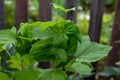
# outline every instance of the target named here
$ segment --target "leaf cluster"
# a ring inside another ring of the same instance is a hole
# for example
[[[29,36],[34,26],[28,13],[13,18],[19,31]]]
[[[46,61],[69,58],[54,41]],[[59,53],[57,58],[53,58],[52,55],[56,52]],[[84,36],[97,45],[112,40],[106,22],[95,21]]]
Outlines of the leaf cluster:
[[[93,69],[91,62],[94,62],[99,60],[106,56],[107,56],[108,52],[110,51],[111,47],[95,43],[96,42],[91,42],[88,36],[83,36],[79,30],[78,26],[76,25],[71,21],[63,20],[62,18],[62,20],[43,22],[23,23],[20,25],[20,29],[18,31],[13,27],[12,29],[0,30],[0,46],[1,64],[0,77],[2,77],[2,79],[0,80],[9,80],[9,77],[13,79],[14,80],[70,80],[67,75],[67,72],[77,73],[83,75],[89,75]],[[36,62],[47,62],[51,63],[50,68],[44,69],[40,68],[38,69],[35,65]],[[6,64],[8,65],[6,67],[5,63]]]

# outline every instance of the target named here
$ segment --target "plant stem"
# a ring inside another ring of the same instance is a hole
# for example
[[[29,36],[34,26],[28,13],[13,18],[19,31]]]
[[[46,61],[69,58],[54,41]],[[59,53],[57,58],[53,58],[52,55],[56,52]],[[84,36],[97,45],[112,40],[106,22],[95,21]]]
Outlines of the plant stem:
[[[66,20],[67,12],[63,13],[65,14],[64,17],[65,21]]]
[[[23,59],[21,59],[21,70],[23,71],[24,68],[23,63]]]

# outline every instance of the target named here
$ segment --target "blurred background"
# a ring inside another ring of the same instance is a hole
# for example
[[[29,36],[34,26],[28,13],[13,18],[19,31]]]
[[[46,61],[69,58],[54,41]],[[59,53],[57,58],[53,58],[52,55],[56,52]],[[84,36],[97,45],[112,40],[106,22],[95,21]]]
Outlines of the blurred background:
[[[114,15],[115,6],[116,0],[105,0],[105,9],[102,22],[102,28],[101,43],[105,44],[109,44],[110,41],[111,27],[113,23]],[[79,27],[81,31],[84,35],[87,35],[88,34],[88,30],[90,15],[90,5],[92,0],[79,0],[78,12],[77,13],[77,23],[76,23]],[[15,5],[14,7],[15,1],[13,0],[5,0],[5,12],[6,20],[5,18],[6,22],[6,27],[9,28],[15,25]],[[31,22],[37,21],[38,19],[38,11],[39,7],[38,0],[29,0],[29,17],[28,21]],[[60,18],[59,15],[62,16],[65,14],[59,11],[53,10],[52,12],[53,18],[51,19],[56,19]],[[65,3],[65,0],[52,0],[52,3],[55,3],[59,5],[64,7]]]

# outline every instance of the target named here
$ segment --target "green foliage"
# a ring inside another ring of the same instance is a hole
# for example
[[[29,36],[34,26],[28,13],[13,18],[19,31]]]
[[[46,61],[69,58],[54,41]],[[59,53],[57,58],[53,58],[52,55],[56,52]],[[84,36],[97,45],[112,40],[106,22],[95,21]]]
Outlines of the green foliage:
[[[106,56],[108,55],[103,53],[107,53],[111,48],[108,46],[104,46],[100,44],[94,43],[96,42],[91,42],[88,37],[84,37],[86,38],[83,38],[81,44],[78,44],[78,46],[75,54],[76,58],[77,56],[76,61],[81,62],[85,62],[83,61],[88,62],[94,62],[98,60],[99,60],[105,56]],[[94,53],[94,57],[93,55]]]
[[[1,30],[0,33],[0,38],[1,36],[0,40],[0,44],[6,44],[11,43],[15,45],[16,45],[16,31],[13,30],[13,28],[10,30]]]
[[[71,64],[72,65],[68,65],[65,67],[69,70],[73,72],[76,72],[81,74],[82,75],[87,75],[91,74],[91,72],[93,69],[92,65],[88,63],[82,63],[84,62],[80,63],[82,62],[77,62],[77,61]],[[70,70],[70,69],[71,69],[72,70]]]
[[[61,16],[63,17],[64,16],[64,18],[66,18],[66,14],[67,14],[67,12],[70,12],[70,11],[75,11],[75,7],[69,9],[64,8],[63,6],[57,5],[56,3],[51,3],[54,9],[57,10],[55,12],[57,12],[57,14],[59,14],[59,16],[57,15],[56,15],[58,18],[62,18],[60,17]],[[60,11],[61,11],[61,12]],[[55,14],[54,14],[55,15]]]
[[[114,13],[110,13],[112,14],[105,14],[103,15],[102,26],[101,39],[101,43],[105,44],[109,44],[110,42],[111,33],[112,29],[113,22],[114,18],[113,20]]]
[[[18,53],[15,55],[11,56],[11,59],[7,62],[11,62],[13,63],[9,66],[12,68],[15,68],[21,70],[21,58],[19,54]]]
[[[25,70],[27,71],[23,71],[15,72],[14,75],[13,80],[34,80],[38,79],[38,73],[37,75],[38,72],[34,70]]]
[[[6,0],[4,1],[5,5],[5,10],[4,8],[5,12],[5,16],[6,24],[6,28],[10,28],[15,25],[15,14],[14,10],[15,12],[14,1],[16,0]]]
[[[115,65],[120,65],[120,61],[119,61],[115,63],[117,64]]]
[[[7,74],[0,72],[0,79],[3,80],[10,80]]]
[[[112,67],[105,67],[103,71],[98,74],[102,76],[107,76],[108,77],[117,75],[120,76],[120,68]]]
[[[105,0],[105,2],[108,6],[109,5],[116,2],[116,0]]]
[[[114,11],[115,6],[115,2],[116,4],[117,0],[104,0],[105,4],[105,12],[109,12],[109,13]],[[93,0],[79,0],[79,6],[81,6],[82,10],[85,10],[83,11],[88,10],[89,10],[91,6],[90,6]]]
[[[81,0],[81,2],[83,2],[89,4],[93,1],[91,0]]]
[[[32,66],[33,65],[35,61],[34,60],[30,60],[28,56],[26,55],[25,55],[21,57],[19,53],[16,54],[10,57],[10,60],[8,60],[9,63],[13,63],[9,65],[11,68],[15,68],[19,70],[23,70],[21,69],[26,68],[29,66]]]
[[[108,45],[110,42],[111,33],[112,29],[113,22],[114,18],[113,20],[114,14],[115,13],[110,13],[112,14],[104,14],[103,16],[102,23],[102,27],[100,41],[102,44]],[[77,24],[79,27],[82,34],[83,32],[83,35],[87,35],[88,33],[89,24],[89,20],[90,16],[89,17],[90,12],[81,12],[81,14],[78,14],[77,22],[78,20]]]
[[[38,80],[55,80],[53,79],[58,80],[68,80],[66,73],[62,70],[58,69],[59,70],[48,69],[44,69],[46,70],[41,70],[41,74],[42,72],[41,76],[40,74]]]
[[[83,36],[81,33],[87,34],[88,28],[88,20],[89,19],[85,18],[77,22],[82,22],[79,24],[81,28],[80,29],[73,22],[57,18],[57,21],[39,22],[27,23],[23,23],[20,25],[20,29],[18,31],[14,28],[4,30],[0,30],[0,80],[75,80],[68,77],[67,72],[72,72],[71,76],[76,77],[75,73],[79,76],[86,75],[84,76],[90,75],[92,70],[94,70],[92,64],[91,66],[91,62],[94,62],[99,60],[106,56],[107,56],[108,52],[110,51],[111,47],[92,42],[90,41],[89,37]],[[112,19],[111,15],[107,17],[107,21],[104,17],[103,20],[103,24],[102,37],[102,41],[104,44],[108,44],[109,40],[108,38],[110,34],[109,32],[112,28],[108,27],[105,26],[111,26]],[[66,9],[63,7],[65,3],[65,0],[53,0],[53,7],[57,10],[58,10],[58,13],[62,15],[72,10],[75,10],[75,8],[70,9]],[[13,5],[10,4],[10,5],[6,3],[6,14],[12,15],[10,16],[6,15],[7,21],[7,27],[13,26],[14,24],[14,13],[13,9],[14,9]],[[37,20],[37,11],[39,6],[36,0],[31,0],[29,5],[35,5],[28,8],[33,11],[30,12],[30,17],[29,21]],[[44,69],[41,68],[37,69],[35,65],[36,62],[39,62],[50,62],[50,68]],[[83,5],[84,4],[89,6],[91,2],[91,0],[81,0]],[[109,76],[116,74],[116,68],[112,70],[104,74],[110,73]],[[109,4],[113,4],[116,0],[106,0],[106,4],[111,5]],[[59,12],[60,11],[65,12],[63,13]],[[57,5],[58,4],[62,5],[61,6]],[[54,4],[54,2],[57,3],[57,4]],[[84,7],[84,5],[81,6]]]
[[[117,0],[105,0],[105,3],[109,5],[115,2]],[[84,3],[89,4],[93,1],[91,0],[80,0],[80,2]]]
[[[3,54],[7,53],[11,53],[13,55],[9,55],[9,58],[4,60],[3,62],[1,59],[1,63],[4,63],[8,65],[6,69],[4,70],[8,72],[10,79],[15,80],[34,80],[38,79],[39,80],[69,80],[69,77],[66,72],[70,72],[77,73],[83,75],[89,75],[93,69],[91,62],[94,62],[101,59],[106,56],[111,49],[111,47],[95,43],[90,41],[89,37],[83,36],[80,31],[77,25],[74,24],[74,22],[61,19],[62,20],[44,22],[24,23],[20,24],[20,28],[17,32],[15,28],[4,30],[0,30],[0,45],[2,55],[1,54],[2,59],[7,56]],[[51,64],[50,68],[44,69],[37,69],[34,65],[36,61],[43,62],[50,62]],[[1,65],[1,66],[3,70],[5,65]],[[5,72],[1,70],[4,74]],[[12,49],[12,51],[8,50]]]
[[[61,6],[64,6],[65,2],[65,0],[52,0],[52,2],[57,4]]]
[[[113,76],[120,76],[120,61],[119,61],[114,64],[118,67],[110,66],[108,66],[104,68],[104,70],[98,73],[98,75],[107,77],[112,78],[109,80],[113,79],[111,80],[115,80],[117,79]]]
[[[51,3],[55,9],[62,11],[66,13],[70,11],[74,11],[75,9],[76,8],[66,9],[65,8],[58,5],[54,3]]]

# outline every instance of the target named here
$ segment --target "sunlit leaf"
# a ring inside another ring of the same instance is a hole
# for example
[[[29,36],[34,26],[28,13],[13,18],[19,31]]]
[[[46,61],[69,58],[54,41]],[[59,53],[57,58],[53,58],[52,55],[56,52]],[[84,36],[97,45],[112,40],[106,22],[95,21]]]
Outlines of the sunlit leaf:
[[[109,46],[98,44],[94,42],[90,42],[89,38],[85,37],[84,37],[82,42],[80,43],[78,43],[77,52],[76,50],[75,56],[79,58],[76,58],[76,61],[81,62],[94,62],[103,58],[107,56],[109,51],[111,50],[111,47]]]
[[[37,80],[67,80],[67,76],[65,72],[61,70],[57,70],[47,69],[46,70],[42,70],[41,75],[39,75],[39,79]]]
[[[17,53],[16,55],[10,57],[10,60],[8,62],[12,63],[10,65],[11,68],[15,68],[21,70],[21,66],[22,66],[21,62],[21,58],[20,54]]]
[[[0,80],[10,80],[7,74],[0,72]]]
[[[38,72],[34,70],[28,70],[24,71],[21,71],[14,73],[14,77],[13,75],[14,80],[37,80],[38,76]]]
[[[75,11],[75,8],[67,9],[65,9],[65,8],[54,3],[50,3],[54,6],[52,7],[56,9],[64,12]]]
[[[91,74],[92,69],[93,71],[93,66],[92,68],[91,64],[86,63],[82,63],[76,62],[77,63],[73,63],[71,66],[71,69],[72,67],[75,71],[76,72],[80,73],[81,74]]]
[[[120,65],[120,61],[119,61],[114,64],[119,65]]]
[[[17,44],[16,38],[16,34],[15,34],[9,30],[1,30],[0,33],[0,44],[6,44],[11,43],[15,45]]]
[[[66,34],[62,33],[58,33],[58,35],[57,33],[53,39],[53,45],[56,46],[62,46],[63,48],[67,46],[68,36]]]

